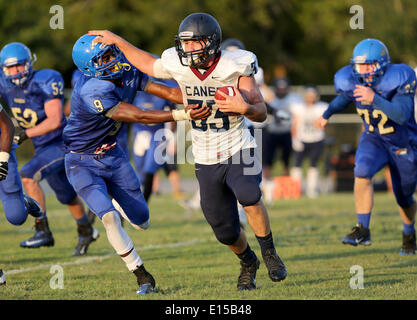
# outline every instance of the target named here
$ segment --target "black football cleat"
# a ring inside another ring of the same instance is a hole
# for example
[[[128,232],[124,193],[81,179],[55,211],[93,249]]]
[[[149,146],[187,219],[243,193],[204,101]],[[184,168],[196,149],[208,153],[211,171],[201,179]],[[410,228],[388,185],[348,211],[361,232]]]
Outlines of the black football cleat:
[[[256,260],[251,264],[247,264],[240,260],[241,268],[240,274],[238,278],[237,288],[239,291],[246,290],[251,290],[256,289],[256,273],[260,265],[260,261],[257,257]]]
[[[146,270],[143,264],[133,271],[137,278],[137,282],[139,286],[139,287],[136,293],[142,295],[148,294],[154,291],[155,289],[155,281],[152,275],[148,272]]]
[[[352,227],[352,232],[344,237],[342,240],[343,245],[344,244],[349,244],[355,246],[359,245],[358,244],[366,246],[372,245],[371,244],[370,230],[369,229],[362,226],[362,224],[357,224],[353,229]]]
[[[50,230],[49,229],[47,218],[45,217],[46,218],[39,219],[35,219],[35,233],[33,237],[20,243],[20,246],[24,248],[38,248],[42,246],[53,246],[54,244],[54,239]]]
[[[6,283],[5,275],[4,274],[2,270],[0,268],[0,285],[5,285]]]
[[[72,256],[81,256],[86,254],[89,246],[92,242],[96,241],[96,240],[99,236],[99,231],[95,228],[92,227],[90,223],[87,223],[83,224],[78,224],[77,228],[79,239],[77,245],[72,254]]]
[[[416,253],[417,248],[416,243],[416,233],[414,232],[413,234],[409,235],[402,234],[403,242],[403,243],[402,247],[400,251],[400,255],[415,255]]]
[[[39,218],[42,214],[42,210],[40,206],[37,201],[30,197],[26,195],[24,195],[24,203],[28,214],[36,218]]]
[[[272,281],[277,282],[281,281],[285,279],[287,275],[287,270],[283,262],[280,258],[276,252],[275,248],[271,248],[266,250],[263,254],[263,259],[268,270],[268,272],[269,276]]]

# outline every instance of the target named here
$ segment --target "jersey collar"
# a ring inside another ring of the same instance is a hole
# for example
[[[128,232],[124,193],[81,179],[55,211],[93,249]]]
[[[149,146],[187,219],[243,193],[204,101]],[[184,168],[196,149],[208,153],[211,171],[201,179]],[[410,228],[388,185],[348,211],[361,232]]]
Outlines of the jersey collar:
[[[197,69],[193,67],[189,67],[194,74],[202,81],[203,81],[213,72],[217,65],[219,61],[221,54],[221,52],[218,52],[213,63],[203,74]]]

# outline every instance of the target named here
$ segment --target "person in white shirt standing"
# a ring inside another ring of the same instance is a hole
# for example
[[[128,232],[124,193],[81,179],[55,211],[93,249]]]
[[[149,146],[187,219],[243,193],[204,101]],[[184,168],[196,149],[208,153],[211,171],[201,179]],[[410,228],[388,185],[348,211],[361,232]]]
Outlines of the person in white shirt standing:
[[[325,144],[325,131],[320,127],[319,122],[321,116],[328,106],[328,104],[319,100],[320,96],[317,87],[313,85],[309,85],[305,87],[304,102],[296,104],[292,107],[292,146],[295,153],[295,166],[291,171],[291,175],[297,179],[302,180],[302,163],[307,156],[310,162],[310,166],[307,172],[306,187],[306,195],[312,199],[318,196],[319,170],[317,167],[319,159],[323,152]]]
[[[249,224],[253,230],[260,245],[263,258],[271,280],[276,281],[284,280],[287,274],[286,267],[276,252],[270,227],[268,214],[262,202],[259,184],[262,178],[260,165],[254,156],[255,141],[245,124],[244,117],[260,122],[266,119],[266,109],[265,104],[254,78],[257,68],[257,58],[253,53],[245,50],[223,51],[219,49],[221,41],[221,29],[215,18],[205,13],[192,13],[181,22],[175,41],[175,46],[164,51],[158,60],[150,54],[135,47],[125,40],[109,31],[99,30],[88,32],[97,36],[97,42],[116,45],[133,65],[143,72],[158,78],[172,78],[176,80],[182,92],[184,105],[193,104],[210,107],[212,113],[207,119],[191,121],[192,127],[191,132],[196,174],[200,186],[201,206],[205,217],[219,242],[228,246],[240,259],[241,269],[237,285],[238,290],[251,290],[256,288],[256,273],[261,263],[248,244],[244,231],[240,228],[237,204],[237,199],[246,209]],[[221,92],[224,100],[213,99],[218,87],[233,86],[235,95],[229,96]],[[184,113],[177,113],[184,120],[192,120]]]

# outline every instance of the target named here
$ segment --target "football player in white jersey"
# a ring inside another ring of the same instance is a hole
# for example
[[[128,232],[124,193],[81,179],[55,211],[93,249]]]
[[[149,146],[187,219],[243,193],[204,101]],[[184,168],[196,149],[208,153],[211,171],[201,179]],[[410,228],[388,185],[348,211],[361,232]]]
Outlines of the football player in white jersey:
[[[193,104],[206,105],[213,111],[207,119],[192,121],[192,138],[196,175],[199,182],[202,209],[205,217],[220,242],[228,246],[240,258],[241,268],[237,286],[239,290],[250,290],[256,288],[256,272],[261,263],[248,244],[245,234],[240,228],[236,199],[245,208],[249,224],[253,230],[260,245],[263,258],[272,281],[280,281],[286,278],[287,272],[286,267],[276,252],[274,245],[267,212],[262,202],[259,184],[262,178],[260,165],[254,155],[255,141],[244,123],[244,116],[253,121],[262,122],[267,117],[265,104],[254,78],[257,68],[257,58],[253,53],[244,50],[224,51],[219,50],[221,39],[221,29],[215,18],[205,13],[192,13],[181,22],[175,41],[175,46],[164,51],[159,60],[150,54],[135,47],[125,40],[109,31],[101,30],[90,31],[89,34],[97,36],[96,41],[109,45],[114,43],[132,64],[144,73],[157,78],[168,78],[176,80],[182,92],[184,105]],[[214,100],[216,89],[224,86],[234,86],[235,95],[231,96],[221,93],[225,100]]]
[[[295,166],[291,171],[291,175],[302,182],[302,164],[305,158],[309,157],[310,165],[307,171],[307,175],[305,192],[308,198],[315,198],[318,196],[319,182],[319,175],[318,162],[324,150],[325,144],[325,131],[320,126],[319,121],[323,112],[327,109],[328,104],[320,100],[320,95],[316,85],[305,85],[304,101],[293,105],[291,109],[292,115],[292,130],[291,128],[293,149],[295,152]]]

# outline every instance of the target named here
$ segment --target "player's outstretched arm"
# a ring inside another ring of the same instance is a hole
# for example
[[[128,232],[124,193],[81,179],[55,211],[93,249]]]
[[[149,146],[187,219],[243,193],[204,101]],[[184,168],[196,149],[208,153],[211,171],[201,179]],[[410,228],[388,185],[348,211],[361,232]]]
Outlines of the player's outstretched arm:
[[[5,152],[10,153],[14,134],[14,127],[13,123],[5,110],[0,106],[0,128],[1,134],[0,138],[1,148],[0,153]]]
[[[160,123],[173,121],[206,119],[210,115],[211,111],[208,107],[205,106],[200,108],[198,105],[190,105],[184,110],[174,110],[170,111],[154,110],[142,110],[135,106],[121,101],[120,103],[111,109],[106,114],[106,116],[114,120],[126,122],[138,122],[146,124]]]
[[[235,89],[235,96],[229,96],[220,91],[219,92],[226,100],[215,100],[216,104],[221,112],[226,113],[238,113],[244,115],[249,119],[256,122],[263,122],[266,118],[267,113],[265,103],[253,76],[249,77],[243,76],[239,78],[239,89]]]
[[[176,104],[183,104],[183,97],[180,88],[175,87],[171,87],[159,82],[153,82],[151,79],[149,83],[146,87],[145,91],[151,94],[159,97],[163,99],[171,101]]]
[[[151,54],[136,47],[121,37],[107,30],[91,30],[87,34],[97,36],[94,40],[94,42],[109,45],[115,44],[123,53],[127,59],[132,64],[138,69],[143,72],[151,76],[155,76],[153,66],[156,59]]]
[[[345,109],[352,101],[351,99],[347,97],[343,94],[340,94],[336,97],[330,102],[328,107],[324,112],[322,116],[319,120],[320,127],[324,129],[328,122],[328,119],[335,113],[337,113]]]

